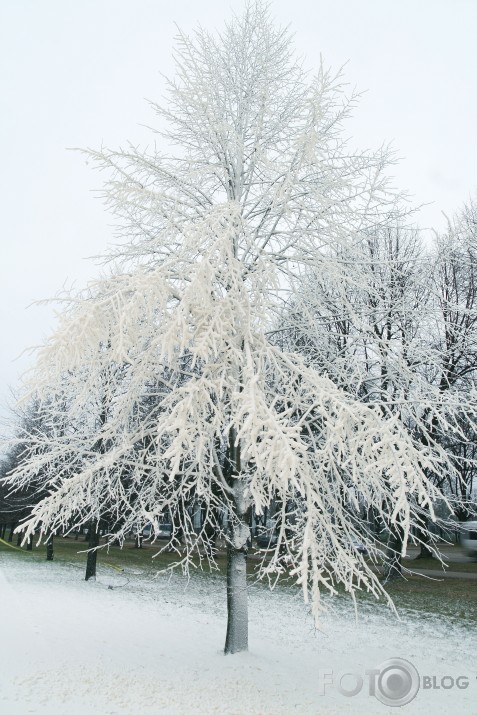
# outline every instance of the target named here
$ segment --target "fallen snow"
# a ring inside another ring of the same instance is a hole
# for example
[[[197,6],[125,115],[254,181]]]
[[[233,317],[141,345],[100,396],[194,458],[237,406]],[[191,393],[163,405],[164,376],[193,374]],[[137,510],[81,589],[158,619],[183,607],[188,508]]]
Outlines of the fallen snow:
[[[50,715],[134,715],[155,713],[169,715],[215,715],[366,714],[399,712],[397,708],[386,707],[367,693],[367,685],[359,695],[348,698],[330,687],[320,696],[320,670],[363,673],[391,657],[407,658],[422,674],[467,676],[470,681],[468,689],[422,690],[405,709],[406,715],[416,713],[477,715],[477,685],[475,667],[475,629],[452,626],[436,618],[421,619],[408,612],[400,623],[385,608],[362,608],[356,625],[352,608],[342,603],[326,616],[319,632],[315,632],[308,612],[292,592],[285,589],[271,593],[258,585],[250,588],[250,653],[228,656],[222,654],[225,631],[225,597],[223,581],[216,577],[196,577],[187,585],[181,577],[151,579],[139,572],[120,573],[101,568],[97,583],[84,583],[82,570],[76,565],[30,561],[24,555],[0,554],[0,645],[0,712],[16,715],[39,713]]]

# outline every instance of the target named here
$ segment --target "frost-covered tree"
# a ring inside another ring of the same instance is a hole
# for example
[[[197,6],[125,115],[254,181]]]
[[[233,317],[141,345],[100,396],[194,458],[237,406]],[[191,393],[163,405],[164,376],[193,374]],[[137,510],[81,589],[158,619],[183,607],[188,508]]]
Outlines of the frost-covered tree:
[[[444,398],[450,394],[460,395],[461,409],[458,418],[462,428],[461,433],[456,436],[447,432],[439,433],[437,426],[433,425],[440,441],[454,458],[457,472],[455,476],[445,480],[452,494],[457,517],[465,520],[472,515],[473,485],[476,464],[475,459],[477,448],[475,426],[467,417],[466,403],[474,398],[475,383],[477,375],[477,203],[471,199],[448,223],[446,232],[438,236],[436,242],[434,279],[433,283],[436,312],[435,322],[431,333],[437,357],[432,368],[432,380]]]
[[[48,468],[39,468],[36,474],[32,472],[28,481],[18,486],[12,493],[8,489],[6,482],[7,476],[13,472],[22,468],[24,462],[30,461],[37,456],[36,445],[57,441],[58,433],[57,419],[53,420],[50,412],[36,400],[32,400],[12,411],[5,425],[12,436],[4,442],[7,446],[1,477],[3,482],[0,488],[4,498],[4,507],[10,526],[9,542],[13,541],[13,532],[21,520],[27,518],[33,506],[40,501],[45,495],[43,487],[48,478]],[[47,543],[47,559],[52,561],[52,536],[50,532]],[[32,549],[32,539],[28,538],[27,543],[28,550]]]
[[[439,306],[439,321],[433,336],[439,347],[442,358],[436,371],[436,379],[444,392],[456,385],[472,386],[477,368],[477,204],[471,201],[448,222],[447,232],[437,237],[435,269],[435,291]]]
[[[399,221],[392,215],[389,223],[370,229],[361,244],[340,248],[340,259],[354,265],[358,273],[351,284],[336,285],[326,276],[313,271],[292,303],[291,316],[285,311],[283,326],[296,350],[305,355],[308,363],[326,372],[335,383],[364,403],[379,404],[383,414],[393,414],[411,434],[422,428],[427,436],[429,430],[423,421],[427,408],[440,409],[438,393],[428,384],[425,374],[430,353],[427,327],[430,269],[416,228],[406,223],[404,214]],[[401,571],[402,530],[388,523],[384,510],[377,514],[371,509],[366,516],[369,524],[387,538],[386,573],[396,575]],[[448,412],[441,410],[440,421],[448,424]]]
[[[100,279],[66,305],[57,331],[40,353],[32,384],[39,399],[51,400],[64,380],[71,395],[70,414],[81,411],[110,364],[126,366],[127,376],[113,393],[109,416],[98,428],[97,439],[109,449],[89,450],[87,459],[73,473],[51,474],[48,497],[35,507],[24,526],[26,538],[37,526],[44,532],[89,519],[107,503],[122,517],[117,535],[121,538],[139,523],[150,523],[157,534],[159,520],[167,514],[182,532],[181,561],[185,569],[218,523],[219,514],[227,513],[227,579],[228,620],[225,653],[246,650],[248,642],[246,562],[250,509],[259,514],[275,499],[282,509],[277,545],[259,565],[258,577],[273,579],[287,568],[318,615],[322,590],[334,593],[339,582],[351,593],[363,586],[378,595],[384,590],[373,570],[351,544],[360,533],[359,501],[385,514],[403,533],[403,552],[415,517],[415,503],[432,505],[435,492],[424,470],[440,471],[449,465],[437,444],[416,441],[378,395],[366,405],[298,355],[271,342],[268,335],[289,296],[311,268],[337,285],[354,283],[354,267],[339,258],[339,248],[359,243],[388,213],[395,200],[386,190],[386,154],[352,151],[343,136],[343,123],[356,100],[346,96],[341,77],[322,68],[312,78],[293,57],[288,32],[273,27],[267,9],[259,2],[231,21],[219,36],[201,30],[190,36],[178,35],[176,79],[170,81],[167,107],[152,106],[160,118],[159,132],[175,150],[174,156],[130,146],[120,150],[89,151],[89,155],[108,175],[104,197],[118,220],[122,241],[113,255],[110,277]],[[40,458],[34,455],[13,475],[15,485],[25,484],[46,459],[63,456],[71,445],[51,441]],[[158,385],[158,408],[145,413],[139,409],[149,384]],[[205,519],[198,533],[193,529],[190,505],[199,499]]]
[[[358,266],[360,278],[350,286],[346,284],[336,286],[325,277],[313,272],[285,313],[282,331],[294,348],[306,356],[308,362],[326,371],[333,381],[366,402],[379,400],[400,419],[408,430],[425,443],[438,440],[454,463],[457,471],[428,473],[435,486],[446,493],[459,494],[468,504],[475,464],[473,438],[475,419],[475,398],[473,390],[476,360],[475,355],[475,210],[471,202],[449,225],[448,233],[438,238],[436,251],[426,250],[419,238],[418,229],[401,222],[373,229],[360,245],[346,249],[341,258]],[[416,533],[421,545],[421,556],[432,557],[436,551],[428,545],[427,510],[423,509],[420,520],[425,526]],[[390,553],[400,553],[399,534],[397,540]],[[456,514],[461,512],[459,501],[454,499]]]

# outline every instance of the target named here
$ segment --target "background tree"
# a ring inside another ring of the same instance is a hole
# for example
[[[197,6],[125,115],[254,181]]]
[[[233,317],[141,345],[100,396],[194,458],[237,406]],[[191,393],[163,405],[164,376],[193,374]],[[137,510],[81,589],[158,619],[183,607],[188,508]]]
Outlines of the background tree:
[[[454,458],[456,471],[455,478],[446,479],[444,483],[452,495],[456,515],[462,520],[470,518],[472,511],[473,482],[475,473],[475,459],[477,448],[475,428],[472,421],[468,420],[465,407],[469,400],[475,401],[475,385],[477,366],[477,205],[471,200],[448,223],[447,231],[436,238],[434,273],[435,324],[430,331],[436,357],[431,369],[431,378],[442,395],[457,394],[463,405],[457,418],[461,429],[458,435],[447,432],[440,432],[438,438]]]
[[[38,441],[40,434],[42,442],[54,437],[43,418],[43,414],[38,402],[33,400],[12,411],[9,427],[14,436],[5,443],[7,447],[2,466],[2,476],[4,480],[1,485],[5,528],[8,522],[10,528],[8,541],[12,542],[15,529],[21,520],[26,518],[30,512],[34,504],[38,503],[45,495],[42,488],[45,478],[41,471],[31,475],[31,479],[19,489],[9,490],[5,481],[9,474],[20,467],[32,454],[32,443]],[[33,540],[30,535],[26,543],[27,550],[32,550]],[[47,558],[51,556],[52,542],[47,550]],[[21,545],[21,537],[19,533],[17,541],[17,547]]]
[[[464,450],[467,481],[473,472],[475,454],[467,439],[473,430],[475,407],[473,395],[462,379],[456,382],[452,390],[442,387],[441,368],[448,363],[449,341],[439,339],[442,316],[442,298],[436,300],[434,286],[437,265],[420,240],[418,230],[396,213],[385,223],[371,230],[359,246],[346,247],[337,258],[354,264],[358,273],[351,282],[334,285],[327,276],[314,271],[284,313],[278,336],[306,357],[308,363],[326,372],[336,384],[368,404],[380,404],[383,412],[392,412],[409,433],[426,444],[438,441],[450,457],[456,455],[455,468],[458,463],[456,449]],[[391,528],[389,521],[370,513],[367,522],[375,528],[384,526],[388,535],[388,576],[399,573],[402,535]],[[415,536],[421,543],[421,556],[433,556],[428,528],[428,513],[422,508]],[[449,478],[454,486],[462,481],[455,471],[452,479],[444,472],[428,472],[428,476],[439,490],[448,493]],[[469,323],[461,319],[461,326],[455,330],[454,340],[469,343]],[[460,280],[460,290],[469,303],[469,293]],[[468,275],[465,261],[459,260],[460,271]],[[466,361],[472,361],[470,346],[465,346]],[[443,253],[448,261],[452,253],[447,248]],[[467,320],[472,316],[465,307]],[[454,313],[458,309],[454,300]],[[459,315],[463,319],[462,306]]]

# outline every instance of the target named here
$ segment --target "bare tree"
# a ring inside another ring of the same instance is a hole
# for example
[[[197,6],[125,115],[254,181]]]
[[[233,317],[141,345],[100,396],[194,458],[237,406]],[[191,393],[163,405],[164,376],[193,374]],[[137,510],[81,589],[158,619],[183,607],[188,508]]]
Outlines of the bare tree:
[[[326,372],[341,387],[366,403],[380,404],[382,410],[394,415],[408,432],[427,445],[438,441],[458,467],[456,448],[463,450],[473,429],[475,409],[474,397],[460,378],[449,390],[442,384],[442,370],[449,360],[449,341],[439,339],[442,316],[442,298],[436,300],[434,286],[436,262],[420,241],[418,229],[404,222],[404,214],[398,222],[393,215],[388,225],[381,225],[369,232],[359,247],[346,248],[339,258],[354,265],[359,274],[353,281],[336,286],[325,276],[313,271],[285,315],[279,335],[286,334],[294,348],[306,356],[309,363]],[[381,517],[381,521],[389,535],[387,554],[387,578],[401,572],[402,533]],[[417,522],[416,535],[421,545],[421,556],[432,557],[435,552],[430,543],[427,510],[423,505]],[[461,483],[456,470],[451,475],[428,470],[427,475],[440,491],[449,493],[447,485]],[[466,478],[470,477],[475,465],[474,451],[466,448]],[[455,340],[469,341],[460,329],[455,329]],[[372,513],[369,520],[376,525],[376,514]],[[444,260],[449,260],[450,254],[447,246]],[[466,360],[473,360],[465,347]],[[464,270],[460,259],[460,271]]]
[[[465,405],[468,399],[475,401],[475,381],[477,372],[477,207],[474,201],[470,201],[448,223],[447,232],[437,237],[434,278],[435,302],[437,307],[435,325],[431,333],[437,359],[434,363],[432,378],[442,395],[456,393],[461,396],[462,408],[458,418],[461,428],[459,435],[446,432],[440,432],[438,438],[454,458],[457,475],[444,481],[453,497],[455,512],[460,519],[466,520],[472,513],[473,488],[477,450],[476,433],[473,423],[467,419]]]

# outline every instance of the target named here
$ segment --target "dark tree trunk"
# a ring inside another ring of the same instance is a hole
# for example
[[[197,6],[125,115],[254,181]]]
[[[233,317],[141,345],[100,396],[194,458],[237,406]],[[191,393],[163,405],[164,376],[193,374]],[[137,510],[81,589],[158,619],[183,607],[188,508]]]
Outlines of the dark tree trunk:
[[[375,534],[378,538],[382,533],[384,524],[382,518],[379,514],[375,506],[372,506],[368,511],[368,519]]]
[[[4,539],[6,530],[6,523],[2,523],[0,526],[0,538]]]
[[[53,538],[53,534],[50,534],[46,542],[46,560],[49,561],[53,561],[54,557]]]
[[[206,553],[209,558],[214,558],[217,552],[217,548],[216,546],[218,533],[216,528],[210,524],[205,527],[205,534],[206,536],[204,544]]]
[[[260,530],[261,525],[262,527],[263,519],[263,514],[256,514],[254,509],[253,515],[254,513],[255,523],[255,527],[253,531],[253,534],[256,539],[259,536]]]
[[[402,576],[402,559],[401,554],[404,537],[402,526],[394,525],[390,534],[388,541],[385,555],[384,572],[384,580],[387,582],[391,580],[396,579]]]
[[[17,547],[21,547],[22,538],[21,534],[18,534],[17,537],[17,541],[16,543]]]
[[[16,527],[16,522],[11,522],[11,526],[10,531],[8,538],[8,542],[11,543],[13,542],[13,538],[14,530]]]
[[[429,558],[434,558],[434,553],[430,547],[430,535],[428,530],[429,520],[429,515],[427,511],[425,511],[419,515],[417,530],[417,536],[420,542],[420,551],[416,559]]]
[[[96,548],[99,544],[99,531],[97,522],[90,521],[88,536],[88,544],[89,550],[87,553],[87,559],[85,579],[87,581],[91,579],[96,580],[97,552]]]
[[[27,543],[27,547],[26,545],[27,551],[32,551],[33,547],[33,537],[30,535],[28,538]]]
[[[280,549],[280,553],[284,556],[287,552],[286,545],[287,541],[289,544],[293,536],[293,531],[290,527],[290,514],[292,513],[293,507],[291,500],[287,500],[285,504],[284,514],[285,528],[285,542],[282,542]],[[277,513],[281,515],[282,513],[282,500],[277,499]]]

